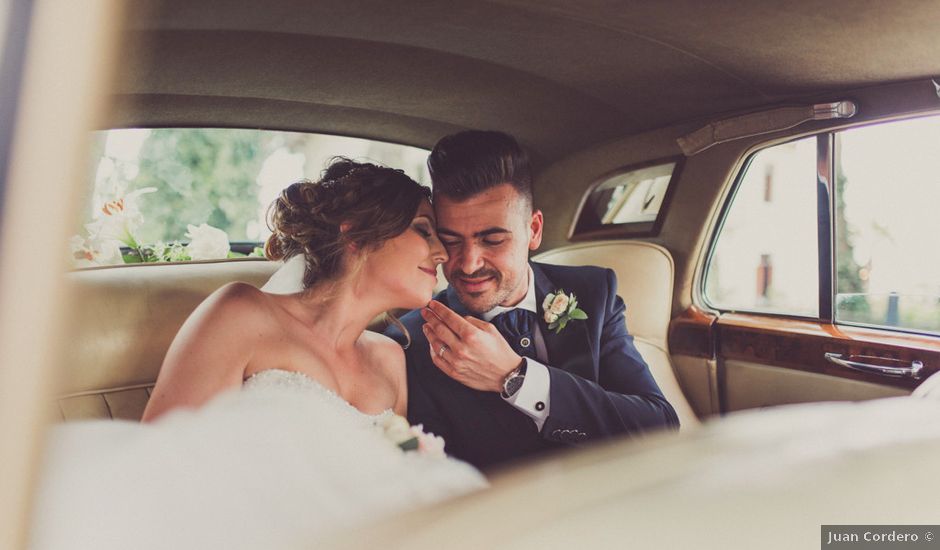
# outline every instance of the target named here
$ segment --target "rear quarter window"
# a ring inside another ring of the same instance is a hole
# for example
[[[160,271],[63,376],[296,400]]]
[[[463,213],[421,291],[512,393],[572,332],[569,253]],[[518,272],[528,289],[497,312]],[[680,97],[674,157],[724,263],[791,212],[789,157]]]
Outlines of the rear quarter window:
[[[331,157],[339,155],[399,168],[421,184],[429,185],[430,179],[425,165],[428,151],[408,146],[348,137],[289,132],[237,129],[193,128],[167,128],[159,129],[115,129],[93,134],[93,150],[81,220],[70,243],[75,268],[155,261],[177,261],[234,257],[259,253],[257,247],[270,233],[266,224],[266,209],[285,186],[302,179],[316,180]]]
[[[668,202],[681,161],[677,159],[667,159],[624,168],[604,177],[590,187],[583,200],[571,233],[572,240],[626,236],[652,235],[658,233],[668,206]]]

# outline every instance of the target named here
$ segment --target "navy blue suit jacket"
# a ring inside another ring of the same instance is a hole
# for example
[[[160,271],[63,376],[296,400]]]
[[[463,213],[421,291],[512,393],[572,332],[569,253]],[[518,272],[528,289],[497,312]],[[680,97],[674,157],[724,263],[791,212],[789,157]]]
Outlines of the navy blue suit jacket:
[[[437,368],[430,359],[427,340],[421,328],[424,321],[416,309],[401,318],[413,341],[406,351],[408,388],[408,415],[410,422],[423,424],[425,429],[445,438],[447,453],[483,468],[543,451],[628,433],[636,433],[663,427],[678,427],[678,418],[672,406],[667,402],[626,330],[623,301],[616,293],[616,276],[612,270],[602,268],[558,266],[532,262],[540,319],[542,302],[546,295],[560,289],[577,296],[579,307],[587,313],[589,319],[572,321],[558,334],[540,325],[548,353],[547,365],[550,376],[550,413],[540,433],[531,418],[502,399],[498,393],[473,390],[452,379]],[[449,288],[434,297],[461,315],[469,314]],[[404,334],[393,326],[385,334],[404,343]]]

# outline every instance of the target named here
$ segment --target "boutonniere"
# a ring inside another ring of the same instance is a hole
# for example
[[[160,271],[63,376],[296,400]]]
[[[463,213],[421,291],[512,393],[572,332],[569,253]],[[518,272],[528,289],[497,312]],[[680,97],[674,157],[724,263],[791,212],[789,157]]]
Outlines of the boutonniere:
[[[549,293],[545,298],[542,305],[544,313],[544,319],[548,326],[548,330],[555,330],[556,334],[560,333],[571,320],[584,320],[589,317],[585,312],[577,307],[578,303],[575,294],[566,294],[562,288],[553,293]]]

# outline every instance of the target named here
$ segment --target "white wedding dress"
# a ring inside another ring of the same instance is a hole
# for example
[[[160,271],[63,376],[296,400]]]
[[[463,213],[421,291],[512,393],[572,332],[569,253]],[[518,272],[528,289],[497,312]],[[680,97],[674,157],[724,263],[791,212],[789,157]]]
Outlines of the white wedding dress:
[[[368,416],[303,374],[271,369],[249,378],[242,388],[219,396],[198,411],[173,411],[151,425],[122,421],[90,421],[57,426],[51,434],[35,507],[31,547],[36,550],[68,548],[123,549],[169,548],[180,549],[303,549],[332,532],[482,488],[487,484],[481,473],[464,462],[400,451],[376,425],[382,416]]]

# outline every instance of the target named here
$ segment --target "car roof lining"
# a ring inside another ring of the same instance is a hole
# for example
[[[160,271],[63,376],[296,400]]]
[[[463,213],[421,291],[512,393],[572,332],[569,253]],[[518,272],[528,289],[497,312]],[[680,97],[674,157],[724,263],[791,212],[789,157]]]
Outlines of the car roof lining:
[[[498,128],[514,133],[543,158],[554,159],[607,142],[684,121],[698,120],[882,82],[913,80],[940,74],[940,42],[934,39],[940,20],[940,4],[905,0],[860,9],[854,0],[834,0],[823,5],[808,0],[780,3],[729,2],[716,5],[688,0],[605,2],[594,0],[501,0],[485,2],[430,0],[415,6],[371,0],[273,0],[264,4],[215,0],[141,0],[132,4],[125,50],[113,92],[120,96],[162,96],[164,106],[178,100],[176,107],[147,111],[148,101],[128,102],[109,119],[113,125],[214,124],[269,127],[286,101],[312,105],[311,113],[293,109],[292,128],[371,137],[429,147],[444,134],[461,128]],[[193,95],[237,99],[244,110],[237,112],[190,100]],[[374,121],[365,116],[348,118],[351,113],[374,113]]]

